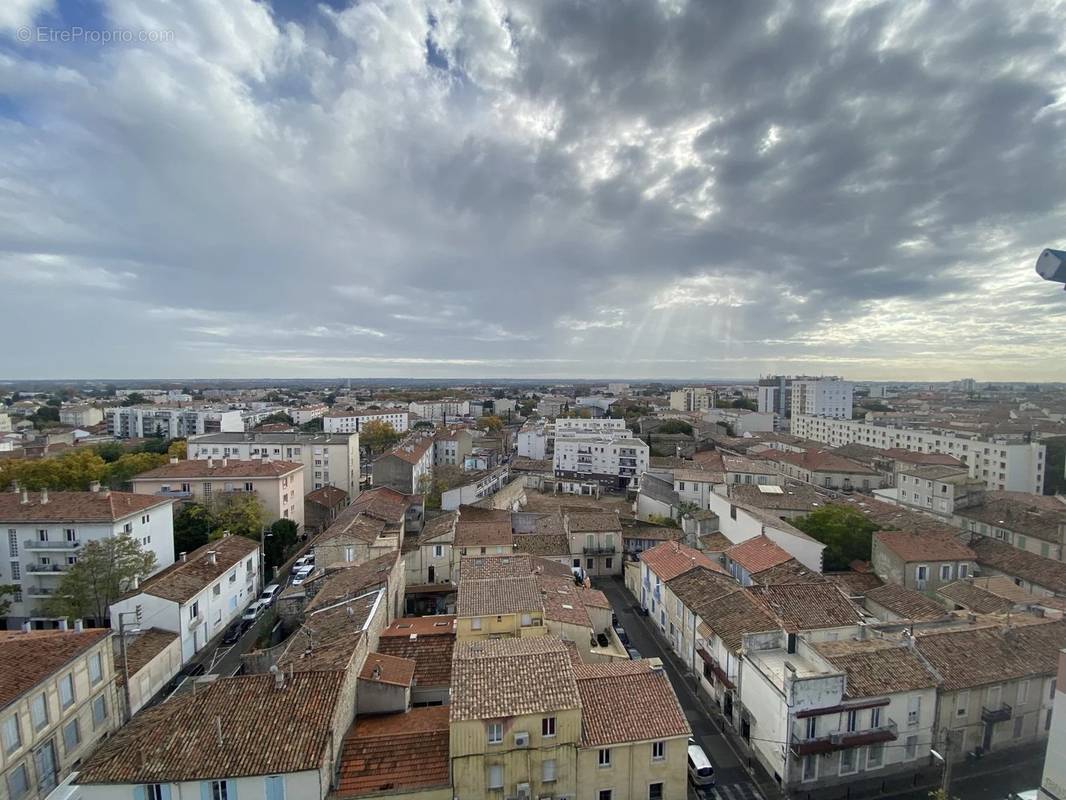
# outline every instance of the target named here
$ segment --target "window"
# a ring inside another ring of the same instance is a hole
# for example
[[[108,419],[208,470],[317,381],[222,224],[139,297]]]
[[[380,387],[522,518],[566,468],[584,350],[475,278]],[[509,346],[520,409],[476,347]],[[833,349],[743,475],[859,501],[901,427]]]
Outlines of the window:
[[[665,741],[657,741],[652,743],[652,760],[657,761],[665,760]]]
[[[72,672],[61,678],[58,685],[61,710],[68,708],[74,703],[74,685]]]
[[[845,749],[840,751],[839,775],[844,775],[854,773],[856,769],[855,749]]]
[[[503,789],[503,770],[501,765],[490,765],[488,769],[487,784],[487,788],[492,789]]]
[[[471,618],[471,630],[481,630],[482,626],[481,618],[477,617]]]
[[[521,616],[521,627],[528,627],[532,625],[532,620],[531,615],[527,613],[523,613]]]
[[[663,800],[664,794],[663,783],[659,782],[649,784],[649,791],[648,796],[649,800]]]
[[[802,778],[803,781],[811,781],[817,779],[817,766],[818,760],[816,756],[809,755],[804,757],[803,761]]]
[[[435,545],[433,551],[433,556],[436,558],[441,558],[443,555],[443,545]]]
[[[940,567],[940,580],[946,581],[951,579],[952,567],[950,564],[942,564]]]
[[[613,567],[613,558],[607,557],[605,560],[605,568],[610,571]]]
[[[544,717],[542,720],[542,737],[554,737],[556,734],[556,718],[553,716],[549,717]]]
[[[12,800],[17,800],[27,794],[29,787],[29,776],[25,764],[21,763],[14,768],[9,774],[7,778],[8,788],[9,793]]]
[[[77,748],[80,743],[80,732],[77,717],[67,723],[63,728],[63,735],[65,753],[70,754]]]
[[[1023,735],[1023,731],[1025,718],[1024,715],[1019,715],[1014,718],[1013,725],[1013,737],[1017,739]]]
[[[354,547],[350,546],[346,546],[344,549],[344,559],[346,562],[350,562],[354,561]]]
[[[65,537],[67,542],[77,542],[77,537],[75,529],[69,528],[65,530]]]
[[[884,747],[883,743],[877,743],[867,747],[867,759],[866,763],[867,769],[879,768],[883,764]]]
[[[846,730],[849,732],[854,732],[857,728],[857,720],[858,712],[854,710],[846,712]]]
[[[968,713],[969,691],[967,690],[962,690],[956,694],[956,717],[966,717]]]
[[[489,744],[497,744],[502,743],[503,738],[502,723],[493,722],[487,724],[487,740]]]
[[[915,575],[917,581],[924,582],[928,577],[928,567],[925,565],[917,565]]]
[[[870,728],[876,728],[880,727],[881,708],[872,708],[870,715]]]
[[[21,565],[19,561],[11,561],[10,563],[12,580],[21,580]]]
[[[915,758],[917,753],[917,745],[918,737],[915,735],[911,735],[907,737],[906,736],[905,745],[904,759],[911,760]]]
[[[598,800],[612,800],[612,789],[601,789],[598,793]]]
[[[917,696],[913,696],[909,698],[908,711],[908,726],[917,726],[920,718],[921,698]]]
[[[4,753],[10,754],[21,746],[21,733],[18,715],[14,714],[3,721],[2,729],[2,738]]]
[[[101,694],[92,701],[92,716],[94,729],[102,725],[106,720],[108,715],[106,699],[105,695]]]
[[[806,739],[811,739],[816,738],[817,722],[816,716],[807,718],[805,727]]]
[[[609,748],[602,748],[598,750],[598,767],[609,767],[611,764],[611,752]]]
[[[9,529],[8,533],[9,535],[9,557],[13,558],[18,556],[18,537],[16,529]]]
[[[968,577],[969,571],[969,565],[965,563],[959,563],[958,566],[958,575],[959,579],[964,579]]]
[[[556,780],[556,763],[555,759],[545,759],[542,764],[542,782],[552,782]]]
[[[213,596],[219,596],[221,593],[221,584],[215,584],[212,589]]]
[[[33,698],[31,705],[31,716],[34,730],[38,731],[45,727],[48,723],[49,719],[46,694],[42,693]]]
[[[229,781],[223,780],[218,780],[209,782],[209,796],[210,800],[236,800],[236,792],[230,793]]]
[[[232,584],[236,582],[237,576],[237,571],[235,570],[228,575],[228,582]]]
[[[1019,683],[1017,693],[1017,705],[1024,706],[1027,702],[1029,690],[1029,680],[1024,680]]]

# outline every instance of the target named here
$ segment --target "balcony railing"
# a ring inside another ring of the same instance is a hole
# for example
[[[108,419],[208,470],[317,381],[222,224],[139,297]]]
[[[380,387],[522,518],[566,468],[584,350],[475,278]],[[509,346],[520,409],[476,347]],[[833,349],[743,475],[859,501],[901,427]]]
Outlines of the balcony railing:
[[[187,626],[189,630],[193,630],[204,622],[204,618],[202,614],[194,617],[189,620]]]
[[[82,544],[80,540],[43,541],[28,539],[23,542],[24,549],[29,551],[40,550],[60,550],[67,549],[72,550],[80,548]]]
[[[609,546],[594,545],[596,546],[587,546],[583,547],[583,553],[586,555],[612,555],[618,552],[615,546],[607,547]]]
[[[39,597],[48,598],[56,595],[59,592],[55,589],[37,586],[30,586],[22,588],[27,597]]]
[[[982,706],[981,721],[985,723],[996,723],[1010,720],[1012,717],[1012,705],[1003,703],[997,707]]]
[[[837,730],[810,738],[806,738],[805,726],[794,730],[794,734],[791,746],[792,753],[798,756],[826,753],[861,746],[897,740],[898,730],[896,722],[889,719],[885,725],[861,730],[849,731]]]
[[[64,573],[68,571],[72,565],[62,564],[30,564],[25,567],[26,572],[34,574],[55,574]]]
[[[192,496],[191,490],[167,489],[159,489],[156,493],[157,496],[176,498],[187,498]]]

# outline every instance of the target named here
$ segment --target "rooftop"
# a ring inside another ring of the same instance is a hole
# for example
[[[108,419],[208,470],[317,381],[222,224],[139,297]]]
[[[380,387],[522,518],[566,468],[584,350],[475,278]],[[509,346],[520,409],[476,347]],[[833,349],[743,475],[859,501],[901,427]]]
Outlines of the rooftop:
[[[618,515],[612,512],[590,512],[586,513],[568,513],[565,518],[567,528],[570,533],[603,532],[621,531],[621,526]]]
[[[1015,492],[990,492],[985,494],[985,501],[978,505],[957,509],[954,513],[966,519],[984,523],[994,528],[999,528],[1058,544],[1066,540],[1066,531],[1062,530],[1066,523],[1066,504],[1055,501],[1055,505],[1042,504],[1037,496]]]
[[[41,682],[53,678],[55,673],[109,636],[111,631],[107,629],[92,629],[80,631],[0,631],[0,708],[4,708]]]
[[[835,667],[846,674],[846,686],[845,697],[850,699],[913,691],[937,686],[939,678],[927,668],[922,660],[907,644],[882,640],[842,641],[814,643],[815,649]]]
[[[410,687],[413,682],[416,669],[415,661],[404,657],[375,652],[371,652],[367,656],[359,675],[361,680],[404,687]]]
[[[990,537],[972,536],[970,543],[979,564],[1058,593],[1066,593],[1066,563],[1056,561],[1019,549]]]
[[[330,509],[344,505],[347,501],[348,497],[347,492],[339,488],[332,486],[325,486],[306,493],[305,498],[305,502],[311,502]]]
[[[570,550],[569,538],[564,534],[538,533],[530,533],[526,534],[515,534],[513,538],[514,552],[540,556],[569,556]]]
[[[80,767],[77,784],[124,784],[165,783],[319,770],[327,756],[335,713],[344,676],[343,672],[320,672],[289,675],[279,689],[274,675],[253,675],[219,678],[194,692],[176,696],[166,702],[137,714],[131,721],[111,735]]]
[[[638,558],[663,581],[668,581],[689,570],[696,566],[700,566],[713,571],[722,572],[722,568],[705,554],[676,541],[667,541],[659,544],[642,552]]]
[[[197,435],[189,438],[192,444],[231,444],[238,443],[300,445],[322,445],[349,444],[352,434],[332,433],[316,433],[295,431],[287,432],[274,432],[266,433],[258,431],[254,432],[225,432]]]
[[[744,541],[732,546],[725,551],[726,557],[744,568],[751,576],[793,559],[792,555],[779,546],[763,534]]]
[[[181,460],[136,475],[130,480],[135,483],[142,480],[174,480],[207,478],[212,479],[235,478],[274,478],[283,476],[304,469],[302,464],[293,462],[273,460],[241,460],[225,458],[221,459],[203,459]]]
[[[899,474],[925,480],[969,479],[969,473],[966,465],[947,465],[927,464],[922,465],[903,467],[898,470]]]
[[[97,492],[75,492],[55,491],[26,493],[26,502],[22,502],[22,492],[0,492],[0,522],[25,522],[30,521],[53,522],[113,522],[145,511],[154,507],[172,503],[172,500],[149,495],[104,490]]]
[[[582,746],[599,747],[628,742],[659,740],[690,735],[691,730],[669,681],[661,668],[652,668],[647,661],[600,664],[588,671],[577,668],[577,685],[582,707]]]
[[[370,621],[380,599],[387,593],[383,587],[347,600],[341,600],[308,613],[301,627],[288,637],[284,651],[276,662],[279,669],[298,673],[343,670],[348,668]]]
[[[729,498],[761,508],[782,511],[801,511],[806,512],[825,504],[825,499],[810,485],[793,482],[789,482],[780,487],[750,484],[728,484]],[[780,491],[765,491],[776,488]]]
[[[333,418],[349,418],[388,415],[409,414],[409,409],[400,407],[393,408],[369,409],[340,409],[328,411],[325,416]]]
[[[424,687],[447,686],[451,681],[451,666],[455,641],[454,616],[431,616],[427,617],[407,617],[397,619],[382,632],[379,640],[378,649],[381,653],[415,661],[414,680],[416,686]]]
[[[457,524],[453,541],[453,547],[508,547],[512,545],[513,539],[510,518],[506,522],[488,521],[467,521],[465,515],[461,515]]]
[[[313,595],[304,609],[308,613],[347,598],[356,596],[387,585],[391,574],[401,556],[398,551],[392,551],[364,562],[348,564],[328,568],[325,573],[314,575],[305,585],[314,590]]]
[[[1005,613],[1013,607],[1013,602],[994,593],[978,586],[967,580],[960,580],[937,588],[937,595],[947,601],[952,606],[956,605],[975,613],[986,614]]]
[[[157,656],[178,639],[177,633],[153,627],[141,630],[137,635],[128,636],[126,646],[126,664],[131,675],[135,675],[146,666]],[[125,666],[119,656],[118,640],[116,637],[116,653],[115,664],[118,675],[118,683],[122,684],[125,679],[124,670]]]
[[[716,602],[708,605],[700,615],[709,629],[721,639],[726,648],[734,652],[739,652],[744,634],[780,630],[783,624],[773,616],[766,607],[748,591],[739,587],[732,592],[719,598]]]
[[[530,573],[523,576],[502,577],[482,579],[467,577],[464,566],[461,570],[461,576],[458,587],[456,609],[458,617],[480,617],[522,613],[542,609],[541,597],[536,577]]]
[[[947,614],[943,606],[918,591],[896,584],[889,583],[866,591],[865,601],[875,603],[903,619],[917,621],[941,619]]]
[[[188,553],[184,562],[179,560],[161,571],[141,581],[139,587],[126,593],[123,598],[132,597],[143,593],[182,604],[190,600],[244,559],[253,557],[259,546],[257,542],[245,536],[226,535],[221,538]]]
[[[975,552],[956,537],[932,532],[926,533],[918,533],[907,531],[880,531],[874,534],[874,543],[890,551],[905,562],[928,561],[974,561]]]
[[[772,613],[782,620],[785,628],[790,632],[857,625],[863,620],[858,610],[832,582],[823,581],[816,583],[785,583],[750,588],[754,596],[762,601]]]
[[[372,794],[413,791],[450,784],[449,730],[449,706],[413,708],[404,713],[369,716],[360,715],[345,737],[339,762],[336,798],[359,797]]]

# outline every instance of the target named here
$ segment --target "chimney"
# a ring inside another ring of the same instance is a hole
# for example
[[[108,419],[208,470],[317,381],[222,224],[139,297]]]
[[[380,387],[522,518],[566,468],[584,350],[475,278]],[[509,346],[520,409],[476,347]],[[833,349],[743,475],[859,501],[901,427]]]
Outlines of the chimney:
[[[209,457],[207,460],[207,467],[210,469],[214,467],[214,459]]]
[[[180,552],[178,556],[179,562],[184,563],[187,561],[187,552],[182,551],[184,552]]]
[[[134,575],[132,579],[131,586],[131,590],[135,590],[139,589],[139,584],[140,580],[138,576]]]
[[[373,668],[371,676],[372,680],[380,680],[381,676],[381,669],[380,662],[376,662]]]
[[[40,494],[40,504],[43,505],[47,504],[49,500],[48,493],[48,488],[42,488]]]
[[[83,632],[83,620],[79,618],[74,621],[74,628],[75,632]]]
[[[21,626],[21,630],[26,633],[30,632],[31,626],[29,621],[24,621]]]
[[[95,493],[99,493],[101,488],[101,483],[98,481],[91,481],[89,485],[89,491]]]
[[[270,669],[274,676],[275,682],[275,688],[279,690],[285,688],[285,674],[283,670],[279,669],[275,663]]]
[[[169,460],[169,463],[173,465],[173,464],[177,464],[179,459],[175,456],[171,456]]]
[[[12,481],[12,492],[17,494],[20,490],[20,486],[17,480],[16,481]]]
[[[226,467],[228,463],[228,458],[222,458],[221,461],[221,465],[222,467]]]
[[[66,618],[61,618],[58,623],[59,629],[61,631],[68,631],[68,622]]]
[[[207,552],[208,559],[208,563],[212,565],[217,564],[217,552],[212,550]]]
[[[29,495],[28,490],[22,488],[21,493],[21,498],[20,500],[21,504],[29,504]]]

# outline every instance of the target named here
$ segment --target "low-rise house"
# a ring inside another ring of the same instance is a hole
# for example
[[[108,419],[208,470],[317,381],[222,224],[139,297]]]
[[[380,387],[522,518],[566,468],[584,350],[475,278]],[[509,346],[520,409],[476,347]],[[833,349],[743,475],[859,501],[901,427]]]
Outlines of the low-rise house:
[[[391,449],[374,460],[373,465],[373,480],[375,486],[388,487],[400,492],[411,494],[423,492],[426,483],[432,479],[432,473],[434,457],[434,439],[432,433],[416,432],[409,435]]]
[[[454,534],[452,550],[452,579],[454,583],[461,575],[461,566],[466,556],[483,556],[510,555],[514,550],[514,539],[509,512],[500,512],[496,515],[472,515],[469,509],[460,511]]]
[[[19,800],[45,798],[86,757],[121,724],[121,715],[115,692],[115,676],[109,631],[102,629],[82,630],[79,623],[74,630],[0,632],[0,795]]]
[[[569,568],[572,562],[570,539],[566,533],[562,516],[558,514],[538,514],[533,523],[533,531],[526,533],[515,532],[513,540],[514,551],[517,555],[521,553],[558,563]]]
[[[793,479],[826,489],[849,491],[857,489],[867,491],[881,488],[884,482],[882,476],[875,470],[862,464],[843,457],[828,450],[806,450],[802,452],[788,452],[771,449],[762,453],[761,457],[776,465],[781,473]]]
[[[1043,557],[990,537],[977,535],[970,537],[969,543],[983,576],[1007,576],[1023,589],[1034,594],[1055,597],[1066,597],[1066,563]]]
[[[524,638],[541,636],[546,633],[543,602],[538,583],[529,558],[506,555],[488,555],[463,557],[458,586],[456,610],[456,633],[459,640],[480,639],[507,637]]]
[[[784,520],[789,520],[804,516],[825,504],[825,499],[809,484],[786,481],[780,485],[772,484],[755,485],[734,483],[728,485],[728,498],[746,505],[759,508]]]
[[[150,627],[131,634],[127,632],[125,647],[121,647],[120,636],[115,636],[114,658],[116,669],[116,684],[124,701],[127,696],[130,703],[126,718],[135,714],[167,686],[182,668],[181,639],[177,632]]]
[[[936,532],[880,531],[873,535],[872,550],[872,563],[874,571],[882,580],[925,592],[934,592],[941,586],[972,575],[976,566],[976,553],[954,536]]]
[[[405,535],[407,512],[411,499],[402,493],[386,487],[376,487],[362,493],[340,513],[334,521],[315,541],[316,567],[326,567],[336,564],[360,563],[393,551],[399,551]]]
[[[305,520],[305,529],[308,534],[312,535],[323,532],[334,522],[341,511],[348,503],[348,494],[337,487],[326,486],[307,493],[304,498]]]
[[[863,606],[872,615],[882,622],[908,621],[927,621],[943,619],[947,615],[942,605],[921,592],[893,583],[885,583],[884,585],[867,590],[864,595]]]
[[[590,575],[619,575],[622,571],[622,529],[618,514],[608,512],[579,512],[569,511],[564,514],[563,523],[569,538],[574,567],[581,567]]]
[[[721,493],[725,491],[726,477],[724,472],[687,468],[673,470],[673,490],[681,503],[692,505],[702,509],[708,509],[710,505],[709,495],[717,491]]]
[[[937,597],[950,610],[958,610],[967,611],[977,614],[1005,614],[1014,608],[1014,602],[978,586],[969,580],[961,580],[939,587],[936,592]]]
[[[1019,492],[997,492],[986,492],[982,502],[955,509],[953,520],[963,530],[1002,541],[1014,547],[1045,558],[1066,562],[1066,505],[1056,499]]]
[[[453,559],[452,549],[459,515],[454,510],[442,514],[427,521],[416,539],[416,546],[405,555],[407,574],[408,585],[431,585],[441,583],[454,583],[452,571]]]
[[[741,585],[749,586],[758,581],[761,574],[770,569],[795,561],[793,556],[764,535],[760,535],[730,547],[724,551],[726,569]]]
[[[683,533],[676,528],[649,524],[624,525],[622,531],[623,555],[634,558],[644,551],[664,542],[682,539]]]
[[[304,464],[285,461],[241,460],[226,459],[180,460],[173,458],[169,464],[138,474],[131,479],[132,490],[138,494],[189,500],[205,504],[220,496],[237,493],[250,493],[260,502],[267,520],[290,519],[302,528],[304,519]]]
[[[453,427],[438,432],[434,438],[434,466],[454,466],[462,469],[465,459],[471,454],[473,447],[474,434],[469,428]]]
[[[491,496],[505,487],[510,479],[510,468],[505,465],[468,474],[461,485],[454,487],[443,492],[441,496],[441,508],[446,511],[452,511],[457,509],[462,505],[472,505]]]
[[[183,556],[168,568],[142,581],[110,606],[110,618],[116,631],[120,626],[120,615],[134,615],[140,628],[154,627],[180,634],[182,662],[187,662],[212,639],[242,614],[247,605],[256,599],[262,587],[260,579],[260,548],[258,543],[246,537],[227,535]]]
[[[411,692],[411,705],[415,707],[448,704],[450,694],[452,655],[456,639],[455,630],[455,616],[433,615],[422,617],[402,617],[396,619],[381,632],[377,647],[380,653],[410,660],[415,663],[414,680]]]
[[[924,465],[898,468],[896,479],[896,495],[900,503],[943,517],[950,517],[958,510],[981,501],[985,493],[985,481],[971,477],[966,465]]]
[[[333,772],[344,735],[352,720],[353,708],[343,700],[344,672],[338,670],[224,677],[138,714],[82,764],[76,782],[81,800],[111,800],[116,797],[194,798],[264,800],[278,798],[325,798],[333,783]]]
[[[757,459],[734,455],[722,455],[721,459],[726,483],[730,484],[757,485],[778,485],[783,482],[780,474],[774,465],[761,459]]]
[[[654,519],[675,519],[678,515],[681,502],[680,496],[674,488],[674,484],[669,475],[659,472],[645,471],[640,476],[636,504],[636,518],[646,521]]]
[[[825,545],[794,526],[776,514],[755,505],[748,504],[726,496],[715,494],[710,497],[710,510],[719,517],[719,530],[733,543],[741,543],[749,539],[764,535],[813,572],[821,572]]]
[[[667,624],[664,605],[666,599],[663,590],[663,584],[694,567],[703,567],[711,571],[721,572],[721,567],[706,555],[677,541],[662,543],[642,552],[639,557],[640,567],[640,606],[649,612],[663,630],[667,630]]]
[[[950,738],[937,743],[939,752],[947,751],[953,759],[963,760],[967,753],[1031,748],[1046,739],[1051,722],[1059,652],[1066,644],[1066,622],[1035,621],[1029,624],[971,626],[955,631],[916,631],[915,645],[919,653],[936,671],[941,678],[937,717]]]
[[[859,609],[832,582],[822,580],[809,583],[785,583],[751,587],[750,592],[780,621],[785,631],[792,634],[803,633],[812,641],[833,641],[846,636],[864,621]]]

